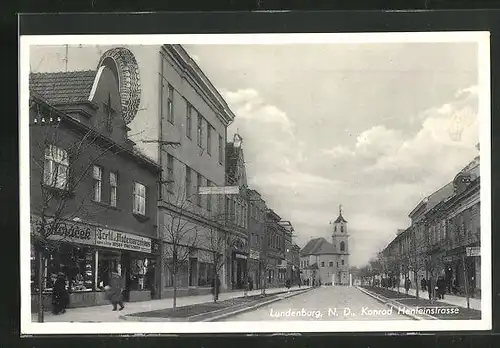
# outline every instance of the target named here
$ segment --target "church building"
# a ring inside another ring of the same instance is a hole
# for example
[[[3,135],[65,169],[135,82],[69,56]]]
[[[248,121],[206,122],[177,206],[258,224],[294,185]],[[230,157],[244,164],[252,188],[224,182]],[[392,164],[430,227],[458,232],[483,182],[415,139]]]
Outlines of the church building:
[[[350,275],[348,239],[349,239],[347,222],[343,216],[341,208],[339,206],[339,215],[336,220],[332,223],[333,227],[331,238],[332,238],[330,243],[323,237],[311,239],[300,252],[300,268],[302,271],[302,283],[306,282],[325,285],[350,285]]]

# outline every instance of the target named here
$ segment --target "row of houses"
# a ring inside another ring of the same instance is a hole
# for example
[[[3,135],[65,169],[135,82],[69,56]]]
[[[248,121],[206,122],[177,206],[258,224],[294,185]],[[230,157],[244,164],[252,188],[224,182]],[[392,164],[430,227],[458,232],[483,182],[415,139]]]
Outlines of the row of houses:
[[[62,272],[67,277],[72,307],[105,304],[104,288],[113,272],[119,272],[125,280],[125,299],[131,301],[170,297],[175,293],[180,296],[209,293],[216,274],[220,277],[222,291],[243,288],[249,281],[254,288],[284,285],[286,279],[298,279],[299,247],[293,243],[294,230],[291,222],[285,221],[267,205],[261,193],[248,187],[243,150],[243,139],[237,134],[228,142],[227,129],[235,117],[223,98],[181,45],[164,45],[138,52],[141,48],[112,47],[97,58],[95,70],[30,73],[29,140],[31,243],[31,284],[33,309],[41,299],[50,308],[49,297],[55,274]]]
[[[407,276],[411,281],[413,287],[421,285],[423,279],[434,282],[440,277],[445,280],[447,291],[451,293],[475,296],[481,296],[481,266],[480,247],[481,243],[480,198],[480,161],[478,156],[459,172],[455,176],[452,181],[422,200],[409,214],[411,223],[408,228],[399,230],[396,236],[380,254],[379,259],[383,275],[388,276],[399,277],[402,285]]]

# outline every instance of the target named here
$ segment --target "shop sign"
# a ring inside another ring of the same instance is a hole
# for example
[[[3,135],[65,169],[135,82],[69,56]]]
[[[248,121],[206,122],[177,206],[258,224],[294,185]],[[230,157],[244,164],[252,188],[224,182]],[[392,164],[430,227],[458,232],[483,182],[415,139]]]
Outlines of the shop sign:
[[[253,259],[258,260],[260,259],[260,255],[259,251],[254,250],[250,250],[250,258]]]
[[[469,256],[475,257],[480,256],[480,247],[466,247],[466,256],[471,257]]]
[[[149,253],[151,253],[152,249],[152,243],[150,238],[117,231],[106,229],[101,228],[97,228],[96,235],[96,245],[106,247],[127,250]]]
[[[51,225],[54,223],[53,219],[47,219],[46,231],[50,231],[46,238],[55,241],[91,245],[95,245],[95,232],[96,228],[94,226],[78,222],[63,220],[59,220],[54,229]],[[42,227],[42,220],[38,217],[32,217],[31,225],[33,233],[40,235]]]

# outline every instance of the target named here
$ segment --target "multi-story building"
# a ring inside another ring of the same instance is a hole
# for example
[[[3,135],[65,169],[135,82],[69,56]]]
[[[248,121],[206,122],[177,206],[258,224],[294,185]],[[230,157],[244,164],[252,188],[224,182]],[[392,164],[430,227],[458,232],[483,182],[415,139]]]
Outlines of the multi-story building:
[[[282,279],[292,281],[293,265],[293,256],[292,252],[293,240],[293,234],[294,230],[293,226],[290,221],[279,221],[279,225],[283,228],[284,241],[285,259],[279,266],[280,272],[278,272],[283,274]]]
[[[300,248],[297,244],[293,244],[291,248],[291,256],[292,270],[292,274],[291,278],[292,284],[298,284],[301,278],[300,273],[301,275],[300,264]]]
[[[454,180],[421,201],[410,213],[411,225],[395,237],[383,251],[383,264],[393,272],[399,267],[401,278],[408,276],[414,286],[424,278],[428,280],[434,280],[441,275],[446,280],[448,291],[457,291],[462,293],[466,292],[465,283],[471,295],[480,295],[480,256],[467,256],[467,248],[480,247],[480,184],[479,157],[477,157],[455,176]]]
[[[264,275],[263,271],[265,268],[263,264],[265,259],[266,241],[266,217],[267,207],[265,202],[258,191],[250,189],[248,189],[247,194],[249,211],[248,216],[248,238],[250,250],[249,249],[248,271],[255,288],[261,288]]]
[[[70,293],[70,306],[76,307],[103,304],[107,302],[103,286],[109,284],[111,272],[119,272],[125,280],[125,300],[138,301],[156,297],[160,273],[157,234],[157,183],[161,168],[152,160],[138,152],[134,143],[127,137],[128,125],[137,110],[129,102],[138,98],[139,76],[130,72],[136,64],[129,51],[125,50],[119,54],[128,57],[128,67],[123,67],[120,60],[102,59],[96,70],[30,74],[30,192],[32,263],[32,307],[37,308],[39,288],[38,271],[43,269],[42,282],[44,308],[51,308],[50,294],[55,274],[64,273]]]
[[[285,230],[279,223],[281,221],[281,217],[271,209],[266,210],[266,227],[265,231],[266,237],[265,236],[266,241],[264,247],[262,265],[261,273],[266,277],[266,287],[279,286],[284,280],[284,275],[279,271],[285,260],[284,238]]]
[[[235,134],[233,141],[226,144],[226,185],[232,187],[237,187],[241,189],[239,194],[230,195],[226,197],[226,205],[227,227],[231,229],[231,235],[236,237],[231,240],[230,248],[231,247],[228,265],[228,275],[227,280],[233,289],[240,289],[244,287],[245,283],[248,279],[248,258],[249,254],[248,237],[248,207],[247,180],[242,141],[243,140],[239,134]]]

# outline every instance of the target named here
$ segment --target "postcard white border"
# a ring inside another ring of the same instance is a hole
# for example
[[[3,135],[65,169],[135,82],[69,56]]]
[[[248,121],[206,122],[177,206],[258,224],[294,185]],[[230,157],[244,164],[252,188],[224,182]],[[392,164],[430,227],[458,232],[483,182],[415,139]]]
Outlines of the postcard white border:
[[[24,139],[20,144],[20,220],[21,334],[124,334],[147,333],[234,333],[257,332],[269,333],[278,332],[286,333],[295,332],[345,332],[456,331],[491,330],[492,324],[491,261],[491,109],[490,82],[490,33],[483,31],[461,31],[463,32],[387,33],[283,34],[224,34],[202,35],[88,35],[20,36],[20,98],[19,139]],[[50,322],[42,323],[32,322],[30,283],[30,231],[29,152],[29,86],[29,58],[30,46],[35,45],[94,44],[99,45],[157,45],[166,43],[187,44],[320,44],[347,43],[399,43],[397,42],[428,43],[474,42],[478,44],[479,105],[481,173],[481,258],[482,320],[410,321],[361,321],[239,322],[179,323],[133,322],[89,323]]]

